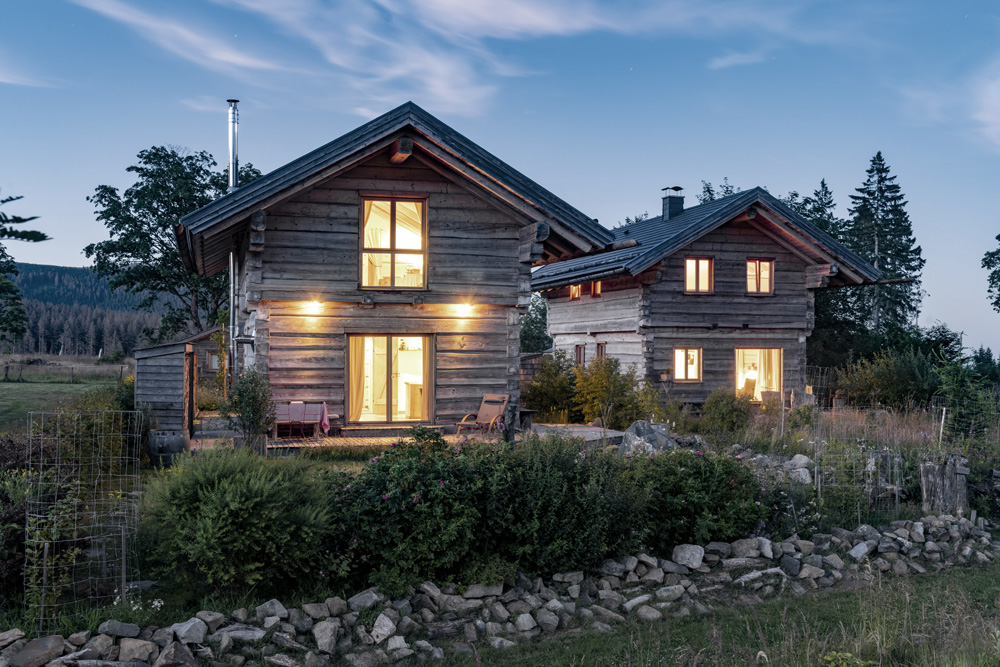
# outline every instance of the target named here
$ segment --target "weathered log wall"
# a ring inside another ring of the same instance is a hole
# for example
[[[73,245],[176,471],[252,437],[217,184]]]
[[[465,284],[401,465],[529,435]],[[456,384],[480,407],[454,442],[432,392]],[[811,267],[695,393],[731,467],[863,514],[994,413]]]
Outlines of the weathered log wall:
[[[554,349],[566,351],[572,358],[577,345],[585,345],[585,357],[587,361],[595,356],[598,342],[606,344],[606,355],[619,359],[623,367],[634,365],[640,374],[645,374],[644,338],[638,334],[642,288],[635,279],[603,281],[601,297],[590,297],[590,283],[583,283],[581,299],[570,300],[567,288],[551,292],[547,298],[548,315],[547,319],[549,335],[553,337]]]

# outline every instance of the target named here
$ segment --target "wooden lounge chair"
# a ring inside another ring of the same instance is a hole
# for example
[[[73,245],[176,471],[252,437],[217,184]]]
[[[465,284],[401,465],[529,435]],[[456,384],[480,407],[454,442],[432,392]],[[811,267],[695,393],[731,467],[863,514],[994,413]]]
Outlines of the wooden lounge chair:
[[[503,394],[485,394],[479,409],[478,413],[469,413],[458,423],[458,434],[461,434],[463,429],[488,433],[498,428],[498,424],[504,416],[511,396]]]

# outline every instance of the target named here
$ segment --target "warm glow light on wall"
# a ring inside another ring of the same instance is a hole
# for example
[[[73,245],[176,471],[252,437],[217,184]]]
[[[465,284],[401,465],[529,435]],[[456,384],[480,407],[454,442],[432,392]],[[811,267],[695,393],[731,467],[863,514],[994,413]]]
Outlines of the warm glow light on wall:
[[[456,310],[459,317],[468,317],[471,315],[473,307],[471,304],[466,303],[464,304],[459,304],[456,306]]]
[[[317,315],[321,314],[322,310],[322,304],[317,301],[309,301],[304,304],[304,310],[305,314],[310,315]]]

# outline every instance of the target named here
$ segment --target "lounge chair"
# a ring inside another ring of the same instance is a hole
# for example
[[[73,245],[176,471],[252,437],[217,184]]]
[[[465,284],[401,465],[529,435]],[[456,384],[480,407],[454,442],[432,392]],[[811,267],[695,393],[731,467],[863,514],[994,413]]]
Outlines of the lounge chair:
[[[492,394],[485,394],[479,409],[478,413],[469,413],[458,423],[458,434],[462,433],[463,429],[488,433],[498,428],[504,416],[510,399],[510,395]]]

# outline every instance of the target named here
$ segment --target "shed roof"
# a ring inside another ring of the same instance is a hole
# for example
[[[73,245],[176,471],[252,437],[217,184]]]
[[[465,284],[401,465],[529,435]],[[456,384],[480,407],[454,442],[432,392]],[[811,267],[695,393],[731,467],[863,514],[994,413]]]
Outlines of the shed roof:
[[[580,252],[587,252],[612,242],[613,234],[597,222],[448,126],[412,102],[408,102],[319,148],[183,217],[176,231],[182,256],[186,264],[200,273],[211,274],[225,266],[228,247],[220,251],[220,244],[206,244],[208,237],[229,233],[230,228],[245,221],[253,211],[266,208],[319,181],[344,171],[389,145],[402,135],[413,136],[416,146],[435,159],[462,173],[480,187],[537,220],[549,223],[555,233],[565,239]]]
[[[689,208],[667,220],[660,216],[612,230],[616,243],[634,239],[637,245],[552,263],[538,268],[532,274],[532,289],[548,289],[620,275],[637,275],[698,238],[745,213],[752,207],[765,208],[772,225],[782,226],[777,233],[792,237],[814,256],[816,263],[821,263],[827,258],[833,258],[856,276],[850,281],[859,284],[877,281],[880,272],[863,259],[762,188],[758,187]]]

